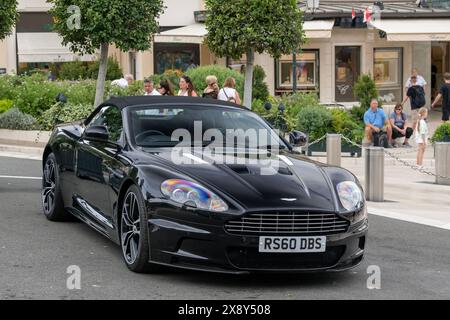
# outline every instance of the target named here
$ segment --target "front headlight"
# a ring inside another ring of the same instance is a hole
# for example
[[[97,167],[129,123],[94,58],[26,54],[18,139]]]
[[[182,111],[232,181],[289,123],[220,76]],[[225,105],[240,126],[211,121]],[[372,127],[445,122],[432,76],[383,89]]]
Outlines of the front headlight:
[[[341,203],[344,208],[349,211],[353,211],[361,208],[363,201],[363,195],[361,190],[355,182],[351,181],[344,181],[337,184],[336,189],[337,187],[337,192]]]
[[[190,204],[197,208],[217,212],[222,212],[228,210],[227,204],[218,196],[204,187],[191,181],[178,179],[170,179],[164,181],[161,185],[161,192],[175,202],[182,204]]]

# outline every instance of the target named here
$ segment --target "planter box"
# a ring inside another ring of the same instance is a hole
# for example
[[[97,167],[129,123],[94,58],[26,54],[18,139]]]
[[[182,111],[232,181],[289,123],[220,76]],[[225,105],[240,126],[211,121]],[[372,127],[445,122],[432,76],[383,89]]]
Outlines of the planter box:
[[[435,142],[435,171],[436,175],[446,177],[450,177],[450,142]],[[436,177],[436,183],[443,185],[450,185],[450,179],[445,179]]]
[[[341,153],[350,153],[351,156],[354,156],[361,157],[361,149],[350,144],[343,140],[342,139],[341,148]],[[323,140],[315,144],[310,147],[308,145],[307,151],[307,155],[311,157],[313,152],[326,152],[326,139]]]
[[[29,131],[23,130],[16,130],[0,129],[0,144],[19,146],[35,147],[39,147],[41,148],[45,146],[49,139],[51,132],[49,131],[37,131],[33,130]]]

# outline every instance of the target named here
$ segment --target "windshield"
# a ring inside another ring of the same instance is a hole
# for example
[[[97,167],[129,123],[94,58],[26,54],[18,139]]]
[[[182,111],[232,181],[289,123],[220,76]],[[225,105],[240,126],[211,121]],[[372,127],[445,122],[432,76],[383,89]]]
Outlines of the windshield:
[[[209,106],[197,106],[193,105],[177,106],[142,106],[129,108],[130,130],[132,141],[135,145],[146,148],[157,147],[173,147],[181,145],[188,146],[215,146],[254,148],[258,149],[267,148],[274,148],[283,149],[287,147],[275,131],[270,128],[259,116],[249,111],[241,109]]]

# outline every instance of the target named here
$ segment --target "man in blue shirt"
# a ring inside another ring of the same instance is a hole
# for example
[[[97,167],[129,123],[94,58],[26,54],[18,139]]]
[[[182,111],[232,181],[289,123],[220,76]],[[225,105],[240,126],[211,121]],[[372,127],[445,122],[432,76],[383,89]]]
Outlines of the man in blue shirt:
[[[372,99],[369,110],[366,111],[364,115],[365,131],[365,136],[367,141],[373,142],[373,136],[375,132],[377,134],[383,132],[381,131],[386,131],[388,136],[389,146],[392,144],[392,129],[386,115],[382,109],[378,107],[378,99]]]

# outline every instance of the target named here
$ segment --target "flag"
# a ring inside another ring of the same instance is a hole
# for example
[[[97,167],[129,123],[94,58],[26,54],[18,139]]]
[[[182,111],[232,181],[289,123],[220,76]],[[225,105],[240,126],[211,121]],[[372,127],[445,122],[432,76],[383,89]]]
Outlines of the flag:
[[[371,18],[371,13],[368,8],[366,8],[364,14],[364,18],[363,22],[365,23],[369,23],[371,21],[372,17]]]
[[[353,21],[356,17],[356,13],[354,8],[352,8],[352,19]]]

